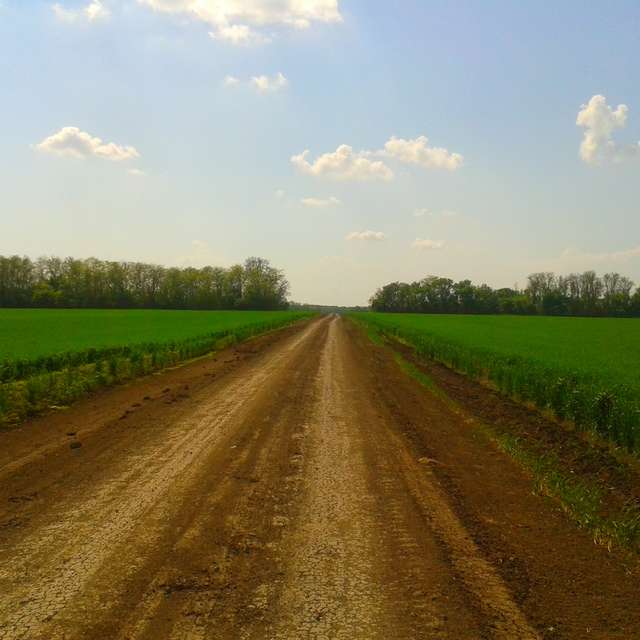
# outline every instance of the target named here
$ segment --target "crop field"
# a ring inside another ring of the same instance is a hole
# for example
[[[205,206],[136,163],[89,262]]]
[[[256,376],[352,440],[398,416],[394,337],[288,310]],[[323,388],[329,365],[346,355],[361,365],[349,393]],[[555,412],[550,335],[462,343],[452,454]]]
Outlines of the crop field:
[[[572,420],[578,427],[592,429],[630,450],[640,451],[640,322],[635,319],[492,316],[361,313],[352,316],[374,330],[397,337],[413,346],[418,354],[441,362],[477,379],[487,379],[508,395],[533,402],[541,408],[552,410],[558,418]]]
[[[0,309],[0,361],[15,359],[27,359],[59,353],[118,346],[183,340],[220,331],[232,331],[239,328],[289,320],[300,315],[289,311],[217,311],[50,309]]]
[[[17,421],[48,406],[67,403],[96,388],[131,378],[208,352],[254,335],[292,323],[310,314],[285,311],[199,311],[0,309],[0,424]]]

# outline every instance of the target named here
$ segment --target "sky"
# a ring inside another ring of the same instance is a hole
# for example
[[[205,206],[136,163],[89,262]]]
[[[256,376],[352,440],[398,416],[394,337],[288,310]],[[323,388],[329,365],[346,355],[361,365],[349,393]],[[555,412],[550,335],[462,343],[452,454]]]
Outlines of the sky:
[[[364,304],[379,285],[437,275],[500,286],[524,285],[531,271],[618,271],[640,283],[640,82],[640,6],[637,1],[585,2],[308,0],[0,0],[0,255],[52,255],[152,262],[172,266],[231,265],[257,254],[287,272],[293,300],[321,304]]]

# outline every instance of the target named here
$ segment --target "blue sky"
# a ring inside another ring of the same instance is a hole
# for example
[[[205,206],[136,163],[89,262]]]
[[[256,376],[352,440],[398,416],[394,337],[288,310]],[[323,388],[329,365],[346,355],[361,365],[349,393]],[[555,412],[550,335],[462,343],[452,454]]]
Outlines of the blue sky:
[[[377,286],[393,280],[414,280],[432,273],[497,285],[523,284],[530,271],[617,270],[640,282],[640,146],[640,87],[636,65],[640,55],[640,7],[637,2],[588,3],[474,2],[291,0],[2,0],[0,11],[0,185],[0,254],[47,254],[149,261],[170,265],[230,264],[258,254],[286,270],[295,300],[336,304],[364,303]]]

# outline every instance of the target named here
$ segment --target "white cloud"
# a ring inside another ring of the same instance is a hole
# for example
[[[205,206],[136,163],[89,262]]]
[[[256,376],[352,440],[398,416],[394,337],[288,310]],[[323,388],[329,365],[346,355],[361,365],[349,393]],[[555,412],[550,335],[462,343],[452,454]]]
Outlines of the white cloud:
[[[81,9],[69,9],[58,3],[53,4],[51,8],[57,20],[61,22],[72,23],[82,20],[92,23],[109,18],[111,14],[110,10],[105,6],[101,0],[93,0]]]
[[[261,94],[274,93],[280,91],[288,86],[288,79],[280,72],[271,77],[265,75],[255,76],[246,81],[246,84],[250,86]],[[245,84],[245,81],[243,81],[235,76],[227,75],[224,79],[223,83],[226,88],[233,88]]]
[[[92,136],[76,127],[64,127],[58,132],[50,136],[34,147],[39,151],[56,155],[80,158],[97,157],[115,161],[121,161],[139,157],[138,151],[133,146],[122,146],[112,142],[108,143],[103,142],[100,138]]]
[[[322,154],[311,164],[307,158],[310,152],[306,149],[302,154],[291,156],[291,162],[302,173],[318,177],[326,177],[341,180],[365,181],[370,180],[392,180],[393,172],[381,161],[371,160],[367,152],[355,152],[349,145],[340,145],[335,152]]]
[[[58,21],[63,22],[71,23],[77,20],[79,16],[76,11],[68,10],[58,3],[54,3],[51,8],[55,16]]]
[[[309,175],[329,177],[342,180],[391,180],[394,176],[393,171],[382,161],[373,158],[380,157],[396,160],[408,164],[414,164],[429,169],[435,168],[453,170],[460,168],[463,163],[463,156],[457,153],[451,153],[443,148],[428,147],[428,138],[421,136],[413,140],[407,140],[391,137],[382,150],[354,152],[351,146],[344,144],[340,145],[335,152],[322,154],[311,164],[306,157],[311,153],[307,149],[301,154],[291,157],[291,161],[300,171]]]
[[[128,170],[128,173],[133,176],[138,177],[145,177],[148,175],[146,171],[137,168],[133,168]]]
[[[354,231],[346,235],[346,240],[353,241],[353,240],[360,241],[381,241],[385,239],[385,234],[381,232],[377,232],[369,230],[358,232]]]
[[[585,163],[595,165],[602,164],[608,161],[617,162],[636,157],[640,157],[640,143],[634,144],[619,145],[613,139],[613,134],[616,129],[623,129],[626,125],[628,109],[627,105],[621,104],[614,110],[608,105],[605,97],[601,95],[594,95],[587,104],[582,106],[578,114],[576,122],[577,126],[584,128],[583,140],[580,146],[580,156]]]
[[[263,94],[276,92],[284,88],[288,85],[288,80],[280,71],[276,75],[271,78],[265,75],[257,76],[251,78],[251,84],[258,92]]]
[[[232,25],[219,27],[217,31],[210,31],[209,35],[212,39],[226,41],[235,45],[245,45],[266,43],[270,42],[270,38],[263,35],[253,30],[247,25]]]
[[[463,165],[464,159],[461,154],[449,152],[446,148],[428,147],[428,138],[424,136],[407,140],[392,136],[386,143],[383,150],[377,153],[386,157],[392,158],[407,164],[415,164],[427,169],[444,169],[454,171]]]
[[[425,250],[436,250],[444,248],[444,242],[440,241],[436,241],[428,239],[422,239],[418,238],[414,240],[411,246],[418,249]]]
[[[335,206],[339,206],[343,203],[337,198],[332,196],[331,197],[324,199],[312,197],[302,198],[301,202],[304,206],[316,208],[326,208]]]
[[[239,85],[240,84],[240,80],[236,77],[229,75],[227,75],[224,79],[223,83],[225,87],[234,87]]]
[[[137,0],[141,4],[159,12],[187,16],[211,25],[215,30],[211,32],[212,37],[227,41],[233,44],[244,44],[270,40],[263,33],[253,28],[263,29],[268,26],[307,29],[314,23],[337,23],[343,21],[339,9],[339,0]]]
[[[92,22],[110,17],[110,12],[108,8],[106,8],[100,0],[93,0],[86,8],[85,6],[84,12],[88,20]]]
[[[286,191],[282,189],[279,189],[274,192],[275,197],[280,200],[284,199],[286,195]]]

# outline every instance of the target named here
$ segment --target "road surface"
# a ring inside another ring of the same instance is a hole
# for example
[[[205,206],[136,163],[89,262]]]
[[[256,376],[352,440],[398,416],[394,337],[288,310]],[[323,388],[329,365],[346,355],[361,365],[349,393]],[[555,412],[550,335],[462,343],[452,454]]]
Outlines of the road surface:
[[[388,351],[372,344],[347,320],[331,316],[270,334],[171,371],[97,394],[69,409],[0,435],[0,639],[319,639],[640,638],[638,575],[576,528],[552,501],[533,495],[528,476],[469,426],[469,420],[403,374]]]

